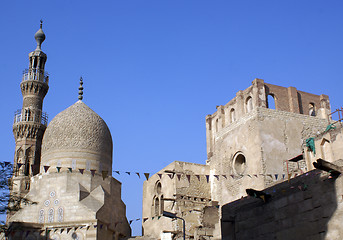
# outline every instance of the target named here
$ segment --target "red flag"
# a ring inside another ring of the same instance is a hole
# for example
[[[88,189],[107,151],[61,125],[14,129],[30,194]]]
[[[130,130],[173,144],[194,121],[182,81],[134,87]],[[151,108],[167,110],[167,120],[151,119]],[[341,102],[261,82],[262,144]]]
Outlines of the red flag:
[[[79,169],[79,171],[82,175],[85,169]]]
[[[90,170],[93,177],[94,177],[96,170],[92,169]]]
[[[50,166],[43,166],[44,168],[45,174],[47,172]]]

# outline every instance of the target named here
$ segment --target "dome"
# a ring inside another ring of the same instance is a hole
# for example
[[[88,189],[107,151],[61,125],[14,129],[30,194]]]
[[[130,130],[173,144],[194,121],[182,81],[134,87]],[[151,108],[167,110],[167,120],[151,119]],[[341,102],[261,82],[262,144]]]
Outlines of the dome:
[[[49,172],[56,171],[56,167],[60,167],[65,170],[68,168],[76,169],[95,170],[99,173],[99,171],[112,171],[112,148],[113,146],[111,134],[104,120],[85,104],[81,101],[79,101],[57,115],[49,124],[44,134],[42,142],[42,151],[41,166],[50,166]]]

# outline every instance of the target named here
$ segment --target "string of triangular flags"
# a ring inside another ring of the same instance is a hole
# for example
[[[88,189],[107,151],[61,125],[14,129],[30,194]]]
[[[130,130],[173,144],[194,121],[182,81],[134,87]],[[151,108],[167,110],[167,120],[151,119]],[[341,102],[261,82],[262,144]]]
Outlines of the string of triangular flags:
[[[214,175],[206,174],[195,174],[173,173],[156,173],[161,180],[163,176],[168,176],[171,180],[176,176],[179,181],[185,176],[190,183],[192,177],[193,179],[195,176],[197,180],[200,181],[200,179],[205,177],[208,183],[211,176],[213,176],[218,182],[221,178],[226,180],[231,177],[233,179],[245,177],[255,178],[264,177],[269,177],[276,181],[281,180],[290,179],[302,174],[303,172],[299,173],[289,173],[259,174],[212,174]],[[99,171],[104,179],[108,176],[109,171],[100,171],[93,169],[88,170],[84,169],[74,169],[71,167],[63,167],[65,170],[65,168],[70,172],[77,171],[82,174],[83,174],[87,171],[89,171],[93,177]],[[147,181],[151,177],[151,173],[144,172],[144,173],[132,171],[124,171],[115,170],[111,171],[119,175],[122,174],[126,174],[131,176],[136,175],[139,179],[144,175]],[[47,173],[51,166],[43,166],[44,172]],[[32,171],[36,170],[37,165],[31,165]],[[56,168],[58,173],[61,172],[62,167],[57,167]],[[21,163],[17,163],[18,169],[20,169],[23,164]]]

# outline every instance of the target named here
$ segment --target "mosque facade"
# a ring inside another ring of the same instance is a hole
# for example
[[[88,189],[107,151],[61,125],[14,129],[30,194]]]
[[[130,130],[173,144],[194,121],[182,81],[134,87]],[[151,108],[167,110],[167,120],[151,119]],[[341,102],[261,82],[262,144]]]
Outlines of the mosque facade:
[[[23,97],[23,109],[16,111],[13,129],[16,144],[12,182],[13,187],[11,195],[31,200],[29,204],[22,204],[21,209],[7,215],[7,222],[10,226],[8,239],[26,239],[30,240],[47,239],[57,240],[62,239],[118,239],[131,236],[131,229],[126,217],[126,207],[121,198],[121,183],[112,176],[112,149],[113,145],[111,134],[104,120],[82,101],[82,78],[80,82],[79,100],[71,106],[57,115],[48,126],[46,114],[43,110],[43,100],[49,89],[49,77],[45,69],[47,55],[40,49],[45,37],[41,24],[40,28],[35,35],[37,43],[37,48],[29,54],[29,68],[25,71],[20,86]]]

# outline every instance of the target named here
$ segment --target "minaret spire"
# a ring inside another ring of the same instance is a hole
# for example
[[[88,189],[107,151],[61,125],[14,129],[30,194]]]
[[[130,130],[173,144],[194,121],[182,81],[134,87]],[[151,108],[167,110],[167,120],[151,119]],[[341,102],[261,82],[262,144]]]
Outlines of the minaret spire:
[[[83,79],[81,75],[80,80],[80,85],[78,89],[79,89],[79,94],[78,99],[81,100],[83,99],[83,88],[84,90],[83,85]]]
[[[42,111],[43,105],[43,100],[48,91],[49,86],[48,85],[49,78],[48,73],[44,70],[47,56],[41,49],[41,44],[45,39],[45,35],[42,29],[42,20],[39,29],[34,36],[37,42],[37,48],[33,52],[29,53],[29,68],[24,71],[22,80],[20,84],[20,88],[23,96],[23,100],[22,109],[16,111],[14,119],[13,129],[16,145],[14,161],[14,168],[13,181],[16,182],[16,189],[13,190],[23,194],[25,194],[29,189],[30,177],[39,173],[42,138],[47,125],[47,114]]]

